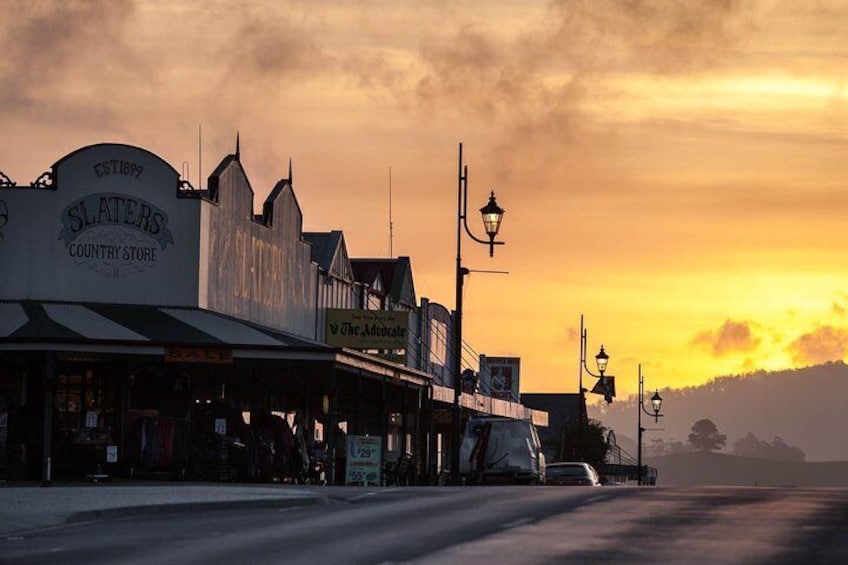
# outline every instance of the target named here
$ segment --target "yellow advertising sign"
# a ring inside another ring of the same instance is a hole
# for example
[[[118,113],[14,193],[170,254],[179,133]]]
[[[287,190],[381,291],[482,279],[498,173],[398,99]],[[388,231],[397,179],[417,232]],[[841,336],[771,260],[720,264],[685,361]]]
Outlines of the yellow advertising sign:
[[[329,345],[357,349],[406,349],[408,345],[409,333],[409,313],[401,311],[360,310],[354,309],[328,309],[326,315],[326,323],[325,340]]]

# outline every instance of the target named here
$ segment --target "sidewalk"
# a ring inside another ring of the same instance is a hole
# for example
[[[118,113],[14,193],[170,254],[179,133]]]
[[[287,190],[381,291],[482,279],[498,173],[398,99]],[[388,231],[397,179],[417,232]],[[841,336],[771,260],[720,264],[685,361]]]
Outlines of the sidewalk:
[[[225,507],[285,507],[322,503],[327,496],[317,490],[289,485],[245,485],[198,483],[128,483],[120,484],[98,483],[57,483],[47,487],[29,486],[13,483],[0,483],[0,536],[6,536],[38,528],[60,525],[66,523],[135,515],[142,513],[210,509]]]

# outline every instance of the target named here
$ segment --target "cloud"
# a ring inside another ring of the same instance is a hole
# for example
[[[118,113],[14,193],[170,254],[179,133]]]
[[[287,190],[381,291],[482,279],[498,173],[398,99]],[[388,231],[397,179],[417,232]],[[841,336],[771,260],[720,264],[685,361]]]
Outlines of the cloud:
[[[134,12],[133,0],[62,0],[35,2],[24,0],[12,0],[0,6],[0,49],[3,53],[3,60],[0,64],[0,106],[26,112],[38,112],[40,116],[51,116],[83,121],[108,118],[101,109],[95,108],[85,93],[94,88],[94,81],[105,76],[120,77],[128,69],[138,69],[139,62],[130,55],[122,38],[127,22]],[[68,85],[83,83],[73,70],[79,69],[81,61],[87,62],[90,83],[71,90]],[[75,101],[71,92],[75,92],[79,98]]]
[[[556,350],[569,350],[573,347],[577,348],[580,341],[580,335],[579,328],[574,326],[568,326],[556,333],[553,339],[552,347]]]
[[[511,48],[511,44],[497,41],[491,35],[471,25],[462,26],[449,40],[430,40],[422,46],[420,56],[425,69],[414,86],[414,97],[425,110],[436,108],[450,108],[458,104],[487,118],[512,110],[518,110],[533,97],[534,87],[538,79],[534,75],[534,68],[530,65],[523,65]]]
[[[405,81],[394,81],[393,93],[401,106],[435,121],[475,118],[485,120],[486,135],[492,142],[488,161],[495,163],[495,173],[505,183],[521,182],[536,186],[555,186],[583,172],[610,175],[607,157],[617,149],[620,132],[616,122],[622,97],[627,96],[609,79],[641,73],[668,76],[702,72],[725,64],[737,54],[756,10],[729,0],[696,0],[682,3],[676,0],[554,0],[510,34],[476,21],[459,20],[452,31],[422,39],[418,64],[406,72]],[[617,178],[593,190],[618,191]]]
[[[725,56],[734,52],[752,16],[751,8],[730,0],[695,0],[684,2],[673,0],[553,0],[550,6],[551,25],[543,48],[548,51],[558,52],[578,64],[585,70],[614,70],[623,66],[655,73],[682,73],[701,70],[720,64]]]
[[[830,361],[842,360],[848,352],[848,329],[830,326],[821,326],[810,332],[803,334],[785,348],[792,356],[794,362],[799,365],[807,365],[824,363]]]
[[[754,350],[762,340],[753,333],[751,322],[735,322],[728,319],[716,331],[705,331],[698,334],[691,342],[696,345],[706,346],[715,357],[721,357],[736,352],[748,352]]]
[[[237,32],[232,45],[227,47],[237,71],[255,76],[280,79],[296,77],[300,80],[325,73],[332,73],[335,69],[335,60],[312,39],[306,28],[296,26],[284,17],[270,17],[263,19],[258,16],[248,16]]]

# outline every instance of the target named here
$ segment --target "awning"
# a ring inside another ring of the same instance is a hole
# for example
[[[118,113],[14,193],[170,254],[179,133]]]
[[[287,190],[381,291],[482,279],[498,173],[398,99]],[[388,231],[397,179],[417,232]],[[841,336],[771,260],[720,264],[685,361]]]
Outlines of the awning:
[[[0,351],[33,351],[42,350],[96,352],[116,354],[162,355],[176,348],[211,348],[226,349],[232,358],[273,360],[277,359],[335,363],[339,369],[422,386],[428,385],[432,377],[424,372],[353,350],[335,347],[200,308],[181,308],[162,306],[26,301],[0,301]]]
[[[519,403],[493,398],[485,395],[462,393],[460,397],[460,403],[462,407],[479,413],[515,419],[529,420],[535,425],[541,427],[548,427],[548,412],[532,409]],[[432,388],[434,401],[441,405],[452,405],[454,401],[454,389],[434,384]]]
[[[231,348],[291,348],[330,351],[335,349],[327,345],[202,309],[130,305],[63,303],[28,301],[0,302],[0,339],[4,344],[26,342],[53,342],[100,343],[150,345],[223,346]]]

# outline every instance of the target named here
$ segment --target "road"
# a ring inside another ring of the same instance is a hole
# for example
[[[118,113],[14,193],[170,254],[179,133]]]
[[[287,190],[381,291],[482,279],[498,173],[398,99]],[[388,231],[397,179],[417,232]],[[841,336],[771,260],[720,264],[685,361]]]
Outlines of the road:
[[[462,563],[848,563],[848,489],[747,488],[515,487],[461,487],[355,488],[325,487],[323,503],[279,508],[216,509],[152,513],[39,528],[0,538],[0,563],[118,563],[122,564],[195,563],[360,563],[375,564],[407,562],[429,564]]]

